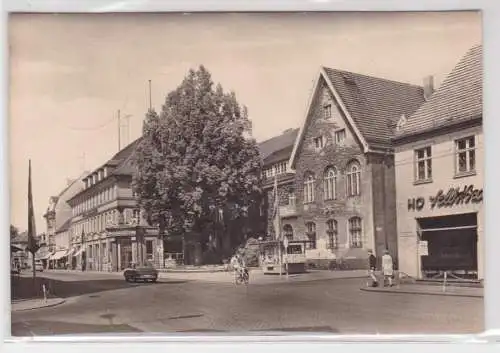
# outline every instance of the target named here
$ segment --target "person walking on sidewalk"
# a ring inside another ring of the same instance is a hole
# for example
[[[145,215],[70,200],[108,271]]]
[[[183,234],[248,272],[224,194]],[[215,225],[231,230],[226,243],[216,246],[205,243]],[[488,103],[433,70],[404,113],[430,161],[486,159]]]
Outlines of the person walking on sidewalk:
[[[387,249],[386,249],[383,256],[382,257],[382,268],[384,279],[384,287],[387,281],[389,282],[389,286],[392,287],[393,283],[392,284],[393,276],[393,260]]]
[[[372,280],[371,286],[373,287],[377,287],[378,286],[378,282],[377,278],[375,274],[377,262],[376,258],[371,250],[368,251],[369,257],[369,275]]]

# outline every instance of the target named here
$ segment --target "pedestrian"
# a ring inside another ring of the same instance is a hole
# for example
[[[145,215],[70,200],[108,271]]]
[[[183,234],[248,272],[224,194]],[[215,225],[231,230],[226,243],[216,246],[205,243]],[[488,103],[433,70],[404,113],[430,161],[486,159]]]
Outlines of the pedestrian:
[[[378,280],[375,274],[377,263],[376,265],[377,260],[375,256],[371,250],[368,251],[369,257],[369,275],[372,280],[371,286],[373,287],[377,287],[378,285]]]
[[[393,264],[393,260],[388,250],[386,249],[383,256],[382,257],[382,268],[384,279],[384,287],[385,285],[387,280],[389,282],[389,286],[392,287],[393,285],[392,281],[393,279],[393,269],[394,271]]]

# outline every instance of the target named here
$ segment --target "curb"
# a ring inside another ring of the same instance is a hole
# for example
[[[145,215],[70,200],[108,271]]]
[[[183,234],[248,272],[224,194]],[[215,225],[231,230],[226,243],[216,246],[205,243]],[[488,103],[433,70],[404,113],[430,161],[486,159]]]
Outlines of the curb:
[[[66,302],[66,300],[64,299],[59,298],[59,300],[53,303],[40,306],[26,308],[18,309],[11,308],[11,311],[14,312],[30,311],[40,309],[46,308],[53,307],[60,305]]]
[[[393,293],[410,294],[421,295],[444,296],[466,297],[473,298],[484,298],[484,295],[461,294],[456,293],[444,292],[445,293],[439,292],[419,292],[415,291],[405,290],[378,289],[360,288],[361,291],[371,292],[386,293]]]

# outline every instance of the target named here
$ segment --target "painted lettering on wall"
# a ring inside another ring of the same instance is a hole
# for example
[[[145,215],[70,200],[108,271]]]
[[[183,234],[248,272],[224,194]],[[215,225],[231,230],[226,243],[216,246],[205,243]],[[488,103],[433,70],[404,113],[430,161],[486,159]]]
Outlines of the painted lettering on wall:
[[[408,210],[413,210],[413,211],[417,210],[417,211],[421,210],[424,206],[425,202],[425,199],[422,197],[417,197],[419,198],[414,198],[408,199]]]
[[[449,188],[447,192],[440,190],[433,196],[429,197],[430,209],[439,208],[472,203],[480,203],[483,199],[483,189],[475,189],[473,185],[467,185],[462,188],[458,187]],[[408,211],[418,211],[423,209],[425,205],[425,200],[422,196],[417,198],[412,198],[408,199]]]

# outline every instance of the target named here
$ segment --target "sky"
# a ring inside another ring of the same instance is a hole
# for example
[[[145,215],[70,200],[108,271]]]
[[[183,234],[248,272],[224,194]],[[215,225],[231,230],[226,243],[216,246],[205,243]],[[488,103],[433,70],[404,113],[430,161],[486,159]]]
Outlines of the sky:
[[[211,72],[214,82],[221,83],[225,91],[234,90],[240,103],[247,106],[253,125],[253,136],[259,141],[281,134],[285,129],[299,127],[304,118],[307,102],[321,65],[421,85],[425,76],[434,75],[437,87],[469,48],[482,42],[481,14],[477,12],[401,13],[336,13],[199,14],[14,14],[9,18],[10,90],[9,104],[10,144],[11,222],[22,230],[27,228],[27,199],[28,159],[32,161],[33,192],[37,229],[39,233],[47,230],[43,216],[50,196],[58,194],[67,184],[68,179],[77,178],[84,171],[99,167],[118,151],[118,130],[121,135],[122,147],[140,136],[144,115],[149,105],[148,80],[151,80],[153,108],[160,110],[166,95],[180,84],[187,71],[202,64]],[[116,114],[119,109],[123,118],[120,130]]]

